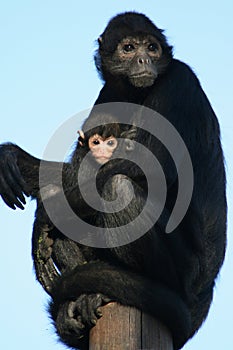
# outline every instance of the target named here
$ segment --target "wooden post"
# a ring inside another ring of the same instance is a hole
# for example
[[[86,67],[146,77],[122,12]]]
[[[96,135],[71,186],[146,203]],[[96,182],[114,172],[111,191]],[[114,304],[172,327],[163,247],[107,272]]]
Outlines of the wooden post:
[[[172,339],[171,334],[165,326],[151,316],[140,311],[132,307],[123,306],[116,303],[110,303],[102,308],[103,316],[98,321],[96,326],[90,331],[89,346],[89,350],[142,350],[140,349],[149,350],[173,350]]]

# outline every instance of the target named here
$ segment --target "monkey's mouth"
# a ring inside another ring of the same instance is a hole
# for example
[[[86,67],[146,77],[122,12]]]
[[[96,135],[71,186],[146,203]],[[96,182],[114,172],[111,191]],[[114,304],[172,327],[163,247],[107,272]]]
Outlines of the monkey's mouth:
[[[156,78],[155,74],[154,74],[151,72],[143,71],[143,72],[135,74],[130,76],[129,79],[132,85],[136,87],[147,87],[152,86]]]
[[[130,80],[131,78],[135,79],[144,77],[149,78],[155,78],[155,75],[151,72],[146,71],[142,71],[142,72],[130,75]]]
[[[100,157],[96,157],[95,159],[97,163],[101,164],[105,164],[108,160],[109,162],[109,157],[101,156]]]

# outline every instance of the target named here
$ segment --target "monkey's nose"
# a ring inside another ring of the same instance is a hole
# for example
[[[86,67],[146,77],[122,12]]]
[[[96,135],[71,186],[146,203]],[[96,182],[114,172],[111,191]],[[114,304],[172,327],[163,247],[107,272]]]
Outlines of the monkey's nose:
[[[139,57],[138,60],[138,64],[151,64],[151,59],[149,58]]]

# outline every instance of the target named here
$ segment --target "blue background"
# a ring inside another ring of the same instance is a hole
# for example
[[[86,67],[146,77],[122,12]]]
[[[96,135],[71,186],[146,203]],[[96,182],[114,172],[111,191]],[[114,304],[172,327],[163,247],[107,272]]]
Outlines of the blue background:
[[[94,102],[102,85],[95,70],[93,59],[93,53],[96,47],[95,40],[104,29],[109,19],[116,14],[128,10],[134,10],[142,12],[149,16],[160,28],[164,28],[170,43],[174,45],[175,57],[181,59],[192,67],[199,78],[219,118],[222,134],[222,142],[225,153],[228,182],[229,217],[228,228],[228,245],[226,259],[216,284],[214,300],[207,320],[196,336],[184,346],[185,350],[219,349],[228,350],[233,348],[232,332],[233,322],[232,233],[232,168],[233,160],[232,83],[233,79],[232,60],[233,56],[232,35],[232,20],[233,6],[231,0],[218,2],[209,1],[141,1],[137,0],[113,1],[100,0],[96,2],[67,0],[15,1],[11,0],[0,4],[0,88],[1,92],[0,115],[0,142],[13,141],[35,156],[41,157],[44,149],[53,132],[66,119],[79,111],[90,107]],[[58,344],[49,318],[46,313],[47,297],[40,286],[35,280],[30,252],[31,248],[31,234],[35,207],[35,203],[29,201],[24,212],[18,210],[14,212],[0,201],[1,238],[0,271],[1,280],[0,297],[0,321],[1,327],[0,348],[5,350],[12,349],[36,350],[40,349],[59,350],[66,349],[62,344]]]

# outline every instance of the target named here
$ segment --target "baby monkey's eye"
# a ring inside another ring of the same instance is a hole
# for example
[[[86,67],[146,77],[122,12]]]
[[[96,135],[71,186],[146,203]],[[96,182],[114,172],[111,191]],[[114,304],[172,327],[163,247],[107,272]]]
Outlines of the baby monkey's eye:
[[[126,52],[130,52],[134,50],[135,49],[134,45],[130,44],[127,44],[123,46],[123,50]]]
[[[116,143],[114,140],[109,140],[107,143],[108,146],[113,147],[117,144]]]
[[[91,142],[95,145],[101,144],[100,143],[98,139],[94,140]]]

